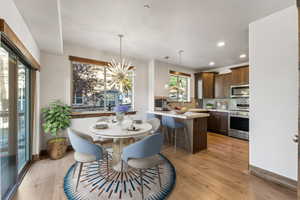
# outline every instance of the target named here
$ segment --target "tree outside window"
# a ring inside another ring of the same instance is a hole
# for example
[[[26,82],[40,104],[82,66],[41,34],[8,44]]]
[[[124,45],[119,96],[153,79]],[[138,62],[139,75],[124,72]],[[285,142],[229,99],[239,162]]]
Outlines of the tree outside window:
[[[104,66],[100,66],[89,64],[76,62],[72,62],[73,76],[73,92],[72,90],[73,98],[72,105],[73,109],[78,111],[97,110],[113,110],[114,107],[118,105],[126,105],[132,108],[133,106],[133,83],[134,71],[130,69],[129,76],[121,83],[114,81],[114,74]]]

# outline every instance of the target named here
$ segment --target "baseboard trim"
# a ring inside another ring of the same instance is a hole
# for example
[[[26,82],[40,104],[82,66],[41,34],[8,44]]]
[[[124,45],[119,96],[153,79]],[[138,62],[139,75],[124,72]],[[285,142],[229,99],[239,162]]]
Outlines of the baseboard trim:
[[[34,161],[38,161],[42,160],[47,159],[49,158],[47,150],[43,149],[44,150],[41,150],[39,154],[32,155],[32,160]],[[73,151],[73,149],[71,145],[68,145],[67,150],[67,152],[72,151]]]
[[[41,160],[40,159],[40,158],[39,154],[36,154],[32,155],[32,160],[33,162]]]
[[[267,170],[262,169],[258,167],[250,165],[249,168],[250,174],[261,178],[274,183],[285,187],[290,189],[294,191],[297,191],[297,181],[291,179],[277,174],[269,171]]]

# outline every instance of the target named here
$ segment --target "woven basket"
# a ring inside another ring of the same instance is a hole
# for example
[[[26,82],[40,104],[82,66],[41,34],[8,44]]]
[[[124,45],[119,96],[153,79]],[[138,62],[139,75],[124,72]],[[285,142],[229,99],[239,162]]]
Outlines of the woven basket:
[[[56,138],[48,140],[47,144],[47,148],[48,154],[50,158],[51,159],[55,160],[60,159],[65,156],[68,144],[67,143],[67,139],[64,137],[59,137],[61,138]]]

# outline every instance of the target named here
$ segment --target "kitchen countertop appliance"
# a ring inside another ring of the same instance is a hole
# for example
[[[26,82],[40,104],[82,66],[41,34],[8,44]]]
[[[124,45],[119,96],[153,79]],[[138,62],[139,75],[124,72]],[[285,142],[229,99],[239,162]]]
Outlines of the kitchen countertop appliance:
[[[158,111],[169,111],[168,107],[168,103],[166,98],[156,98],[154,104],[155,102],[155,110]]]

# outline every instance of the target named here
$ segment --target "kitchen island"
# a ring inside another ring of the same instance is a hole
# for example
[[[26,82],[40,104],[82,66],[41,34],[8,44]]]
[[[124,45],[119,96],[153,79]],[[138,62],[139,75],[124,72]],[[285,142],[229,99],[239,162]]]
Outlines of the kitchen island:
[[[174,117],[176,121],[177,121],[181,122],[185,124],[188,130],[188,133],[190,146],[187,150],[187,148],[184,141],[184,133],[180,134],[177,135],[177,147],[182,148],[194,154],[202,150],[207,149],[207,120],[210,114],[206,113],[200,113],[188,112],[184,114],[178,114],[177,115],[175,111],[148,111],[149,114],[153,114],[159,116],[165,116]]]

